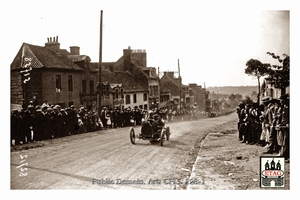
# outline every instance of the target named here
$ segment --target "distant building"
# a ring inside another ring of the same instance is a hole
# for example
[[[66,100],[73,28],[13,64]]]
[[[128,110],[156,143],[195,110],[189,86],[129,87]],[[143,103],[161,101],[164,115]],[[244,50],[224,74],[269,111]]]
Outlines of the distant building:
[[[147,55],[145,50],[132,50],[129,46],[127,49],[123,49],[123,56],[116,62],[112,68],[114,72],[126,72],[132,76],[126,81],[131,81],[129,85],[129,82],[127,87],[124,82],[124,89],[125,101],[124,106],[132,108],[136,106],[140,108],[147,109],[151,109],[159,107],[159,100],[160,96],[159,89],[159,78],[156,72],[156,67],[147,67]]]
[[[272,78],[268,77],[264,79],[261,87],[262,89],[262,97],[268,96],[274,98],[278,98],[282,95],[285,94],[290,93],[290,86],[289,86],[282,90],[282,89],[277,88],[276,89],[272,83],[271,79]]]
[[[179,111],[180,107],[179,101],[180,102],[182,102],[183,92],[182,88],[182,84],[179,83],[181,83],[179,77],[175,77],[174,74],[176,72],[170,71],[166,71],[168,72],[164,72],[164,73],[160,80],[160,86],[161,90],[168,91],[169,91],[170,95],[170,102],[168,110],[169,109]],[[180,93],[181,95],[181,100],[180,97]]]
[[[201,85],[198,85],[194,83],[190,83],[188,87],[189,87],[190,93],[192,97],[193,95],[194,101],[193,99],[194,104],[196,104],[199,110],[204,111],[205,109],[205,102],[208,98],[209,93],[204,87],[203,89]]]
[[[163,76],[161,77],[160,84],[161,91],[169,91],[170,93],[170,101],[171,103],[169,107],[175,109],[179,111],[180,107],[183,111],[189,111],[192,109],[204,110],[204,100],[209,97],[206,94],[206,90],[204,89],[200,86],[196,84],[191,84],[185,85],[181,84],[181,81],[179,77],[175,77],[175,72],[171,71],[166,71],[168,72],[164,72]]]

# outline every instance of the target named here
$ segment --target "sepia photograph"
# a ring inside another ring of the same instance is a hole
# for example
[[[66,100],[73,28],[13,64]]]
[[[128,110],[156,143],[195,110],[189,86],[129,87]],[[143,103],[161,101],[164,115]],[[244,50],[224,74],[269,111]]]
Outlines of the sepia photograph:
[[[293,149],[295,130],[290,128],[290,96],[297,97],[290,86],[290,57],[295,57],[293,32],[297,16],[292,1],[245,1],[227,0],[200,1],[112,0],[61,1],[11,0],[2,9],[2,26],[6,32],[0,35],[4,46],[2,54],[4,61],[6,89],[5,116],[7,127],[3,144],[5,157],[5,190],[20,197],[20,191],[53,191],[58,190],[87,191],[121,191],[125,192],[140,191],[180,191],[201,193],[205,191],[290,191],[297,186],[290,180],[295,180],[297,175],[293,167],[297,159],[297,150]],[[180,193],[183,197],[188,193]]]

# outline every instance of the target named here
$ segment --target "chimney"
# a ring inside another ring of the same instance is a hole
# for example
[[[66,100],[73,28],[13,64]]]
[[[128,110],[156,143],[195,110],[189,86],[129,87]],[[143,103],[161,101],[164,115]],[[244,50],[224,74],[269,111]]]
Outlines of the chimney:
[[[45,47],[51,48],[53,50],[57,52],[58,52],[58,51],[60,48],[60,43],[58,41],[58,36],[55,37],[54,36],[52,41],[52,37],[48,38],[47,39],[47,43],[45,43]]]
[[[70,53],[73,55],[80,55],[80,47],[76,46],[70,46]]]
[[[172,71],[168,71],[167,74],[169,77],[174,78],[174,72]]]
[[[129,45],[128,49],[123,49],[123,67],[124,71],[127,71],[131,72],[131,63],[132,51]]]
[[[145,67],[147,67],[147,55],[146,50],[142,49],[135,49],[137,50],[132,50],[132,57],[134,57],[138,59],[143,65]]]

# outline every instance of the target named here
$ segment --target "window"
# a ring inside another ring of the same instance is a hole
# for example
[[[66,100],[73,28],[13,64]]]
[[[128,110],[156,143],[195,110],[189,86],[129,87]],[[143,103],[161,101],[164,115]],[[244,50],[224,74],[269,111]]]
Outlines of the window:
[[[94,92],[94,81],[92,79],[90,82],[90,94],[93,94]]]
[[[130,95],[126,95],[126,102],[124,103],[129,104],[130,104]]]
[[[137,95],[135,93],[133,96],[133,103],[136,103],[137,101]]]
[[[153,96],[153,86],[150,86],[150,91],[149,96]]]
[[[121,91],[121,98],[124,98],[124,92],[122,88]]]
[[[109,95],[109,85],[103,85],[102,83],[102,96],[104,97],[108,97]]]
[[[120,90],[116,89],[115,96],[116,99],[120,98],[119,97],[119,91]]]
[[[72,75],[68,75],[68,91],[73,91],[73,84]]]
[[[147,93],[144,93],[143,96],[143,101],[147,101]]]
[[[158,93],[158,86],[156,84],[155,89],[155,93],[154,93],[157,97]]]
[[[82,93],[85,94],[87,93],[86,80],[82,80]]]
[[[61,75],[56,75],[56,89],[61,89]]]

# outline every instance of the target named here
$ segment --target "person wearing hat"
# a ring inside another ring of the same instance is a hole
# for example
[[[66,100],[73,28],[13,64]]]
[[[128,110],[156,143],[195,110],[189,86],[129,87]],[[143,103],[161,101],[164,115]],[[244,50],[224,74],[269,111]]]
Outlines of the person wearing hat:
[[[118,116],[116,108],[113,108],[111,111],[111,117],[110,115],[111,119],[112,127],[115,128],[117,128],[117,118]]]
[[[287,95],[282,95],[280,98],[280,111],[278,111],[280,114],[276,128],[277,132],[278,144],[280,146],[280,150],[278,156],[284,157],[287,163],[288,161],[289,163],[289,96]]]
[[[42,109],[37,109],[35,113],[34,122],[33,130],[34,134],[34,139],[32,140],[37,141],[41,141],[43,137],[43,131],[44,121],[43,123],[44,117],[44,113],[43,115]]]
[[[53,109],[51,107],[47,107],[46,112],[44,112],[44,124],[43,139],[48,140],[46,139],[51,139],[53,134]]]
[[[49,107],[48,100],[44,100],[43,105],[42,103],[42,107]]]
[[[17,109],[13,109],[15,110],[12,110],[11,115],[11,145],[16,145],[20,144],[20,129],[19,131],[20,123],[20,117],[19,113]]]
[[[78,119],[75,107],[76,106],[72,105],[71,104],[69,112],[70,122],[71,123],[70,126],[70,132],[71,134],[75,134],[78,133],[79,130]]]
[[[239,136],[239,141],[242,141],[243,139],[242,135],[242,131],[240,129],[241,123],[242,125],[243,120],[242,116],[241,116],[244,111],[243,110],[245,107],[244,103],[240,103],[236,109],[236,112],[238,116],[239,120],[237,126],[237,127],[239,131],[239,134],[238,138]]]
[[[62,129],[61,134],[62,134],[61,136],[63,137],[68,135],[68,131],[67,118],[68,116],[66,111],[64,111],[66,110],[62,108],[61,107],[60,112],[62,116],[61,117]]]
[[[277,140],[277,136],[275,128],[276,122],[275,116],[276,110],[277,108],[275,104],[277,100],[275,100],[271,98],[268,99],[264,100],[263,102],[265,106],[264,116],[266,121],[265,124],[265,125],[268,130],[270,134],[269,138],[267,140],[269,141],[269,145],[266,147],[267,149],[268,150],[262,153],[266,154],[271,154],[278,150]]]
[[[258,145],[259,141],[260,133],[259,129],[260,130],[259,118],[261,114],[258,109],[258,105],[257,103],[253,103],[249,111],[251,131],[250,134],[250,140],[249,140],[251,145],[255,144]]]
[[[65,125],[66,123],[66,129],[67,135],[71,135],[71,134],[73,130],[72,121],[71,114],[72,116],[72,111],[70,107],[66,107],[65,109],[66,115],[66,120]]]
[[[25,143],[28,143],[33,142],[33,138],[34,132],[33,134],[34,118],[34,110],[35,112],[33,105],[29,105],[27,109],[26,111],[25,109],[25,114],[23,119],[24,121],[24,129],[21,131],[24,131],[25,141]]]
[[[103,107],[101,113],[100,114],[100,118],[102,122],[104,130],[105,129],[107,129],[107,119],[108,121],[107,114],[108,114],[107,109],[106,107]]]
[[[152,125],[152,126],[154,133],[158,132],[158,131],[162,130],[163,126],[164,126],[164,122],[162,121],[161,116],[155,113],[154,115],[153,113],[153,117],[154,119]]]
[[[248,116],[247,109],[245,105],[244,104],[240,104],[240,107],[241,111],[240,109],[239,120],[239,141],[243,142],[241,143],[246,143],[246,135],[248,127],[247,125],[248,123],[248,118],[247,118]]]
[[[63,124],[62,115],[60,111],[60,107],[59,105],[55,105],[53,109],[53,136],[54,138],[58,138],[62,136],[62,128]]]

